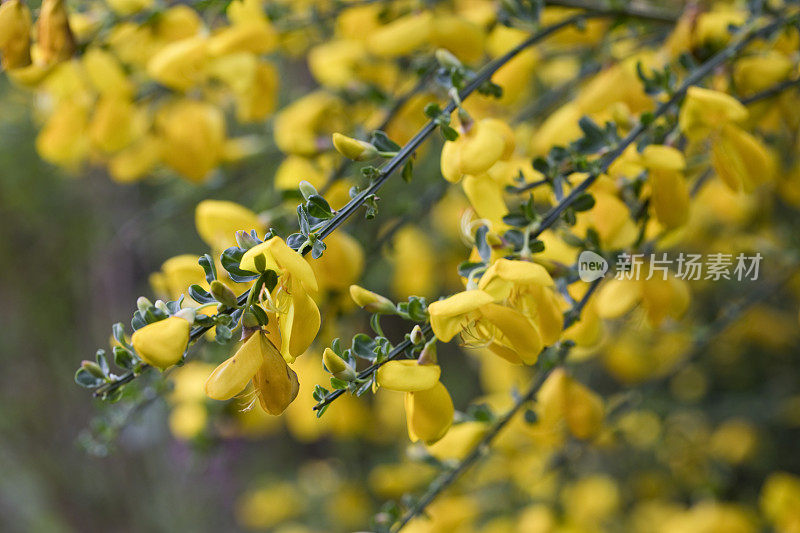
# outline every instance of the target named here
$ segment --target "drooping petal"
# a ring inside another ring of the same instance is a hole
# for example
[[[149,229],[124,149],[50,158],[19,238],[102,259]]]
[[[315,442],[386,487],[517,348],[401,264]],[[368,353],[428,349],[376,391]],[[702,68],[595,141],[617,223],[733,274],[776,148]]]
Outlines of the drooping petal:
[[[297,396],[299,389],[299,383],[297,375],[288,365],[276,347],[264,336],[262,341],[264,354],[263,361],[252,379],[260,404],[266,413],[279,416],[292,402]]]
[[[454,412],[454,407],[448,391],[440,381],[435,386],[427,390],[414,392],[407,392],[405,396],[405,406],[408,434],[412,442],[422,441],[428,444],[432,444],[440,439],[446,434],[452,423]]]
[[[206,395],[215,400],[228,400],[243,390],[254,376],[263,363],[265,356],[265,347],[266,339],[262,332],[257,332],[244,342],[234,355],[218,366],[208,378],[205,384]]]
[[[514,349],[525,364],[534,364],[543,346],[541,335],[535,325],[526,317],[512,308],[492,303],[481,307],[480,312],[483,318],[495,326],[501,335],[495,340],[501,344],[508,344]]]
[[[288,312],[279,314],[279,326],[282,338],[281,351],[286,361],[290,363],[305,352],[314,340],[320,328],[321,320],[319,309],[314,301],[305,291],[300,283],[293,281],[291,291],[291,300]]]
[[[394,360],[387,362],[378,369],[376,377],[377,383],[382,387],[391,390],[403,392],[412,392],[426,390],[435,386],[439,379],[441,372],[439,365],[421,365],[415,360]]]

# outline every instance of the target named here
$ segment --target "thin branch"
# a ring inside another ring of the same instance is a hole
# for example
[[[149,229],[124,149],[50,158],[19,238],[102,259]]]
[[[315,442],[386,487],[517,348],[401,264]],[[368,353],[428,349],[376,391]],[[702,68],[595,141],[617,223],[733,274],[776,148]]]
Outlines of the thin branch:
[[[569,350],[570,346],[565,344],[558,347],[558,356],[556,362],[540,360],[537,364],[535,376],[525,393],[516,399],[512,407],[501,416],[492,426],[486,434],[461,461],[456,467],[445,472],[432,482],[426,492],[403,516],[390,530],[394,533],[398,532],[414,518],[420,515],[434,499],[449,487],[489,450],[490,445],[524,405],[533,400],[546,379],[554,369],[558,368]],[[566,329],[576,321],[591,296],[595,291],[604,278],[594,281],[581,299],[568,314],[562,329]]]
[[[784,20],[777,20],[757,30],[744,30],[739,33],[740,37],[732,44],[715,55],[690,74],[668,100],[659,105],[652,114],[652,120],[647,124],[639,122],[617,146],[602,156],[597,170],[579,184],[560,202],[545,214],[539,226],[532,234],[533,239],[537,237],[556,222],[564,211],[595,182],[600,175],[604,174],[615,160],[646,131],[655,120],[664,115],[682,100],[689,88],[699,82],[719,66],[736,55],[754,40],[769,34],[788,22]]]
[[[653,22],[666,23],[673,23],[677,21],[680,14],[675,12],[656,8],[635,2],[627,2],[620,10],[622,11],[621,15]],[[545,4],[549,6],[554,6],[580,9],[590,13],[606,12],[610,8],[581,0],[545,0]]]
[[[375,371],[386,363],[397,358],[413,345],[410,339],[406,339],[394,347],[390,352],[387,358],[383,361],[372,364],[357,375],[357,378],[362,380],[370,377]],[[317,411],[328,405],[345,392],[345,389],[338,389],[331,392],[321,399],[317,404],[313,406],[313,410]],[[425,338],[432,332],[430,324],[425,324],[421,329],[421,332]]]
[[[786,80],[762,91],[756,93],[747,97],[740,98],[741,104],[748,105],[758,101],[772,97],[777,95],[788,89],[800,87],[800,78],[794,79]]]

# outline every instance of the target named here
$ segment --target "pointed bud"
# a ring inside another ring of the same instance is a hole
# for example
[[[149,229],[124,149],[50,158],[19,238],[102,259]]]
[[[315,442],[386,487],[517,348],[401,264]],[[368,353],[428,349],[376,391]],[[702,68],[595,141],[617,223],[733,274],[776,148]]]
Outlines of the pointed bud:
[[[413,344],[418,345],[424,342],[425,338],[421,328],[419,325],[415,325],[410,334],[410,339]]]
[[[46,63],[50,64],[66,60],[72,57],[76,50],[76,44],[69,23],[67,10],[64,0],[44,0],[41,5],[37,28],[38,44],[42,60]]]
[[[147,298],[143,296],[142,296],[137,299],[137,309],[143,313],[147,311],[147,309],[148,309],[153,306],[152,302]]]
[[[242,316],[242,322],[243,328],[247,329],[258,328],[260,325],[258,320],[254,313],[250,311],[246,311]]]
[[[350,285],[350,295],[354,302],[359,306],[370,312],[384,314],[392,314],[396,313],[396,306],[387,298],[357,285]]]
[[[443,48],[440,48],[435,51],[435,56],[438,63],[443,67],[450,69],[456,69],[461,67],[462,65],[458,58],[449,51]]]
[[[210,292],[219,302],[224,304],[228,307],[234,308],[238,307],[237,297],[228,286],[218,280],[213,280],[210,285]]]
[[[171,314],[168,308],[163,300],[157,299],[154,305],[157,309],[158,309],[162,311],[167,314]]]
[[[194,308],[188,307],[189,308],[184,308],[179,311],[173,315],[174,317],[181,318],[187,321],[191,324],[193,324],[196,316],[196,312]]]
[[[254,238],[248,231],[240,230],[235,233],[235,238],[238,246],[243,249],[248,250],[261,242]]]
[[[378,155],[378,149],[372,144],[343,135],[339,133],[334,133],[332,138],[335,149],[342,155],[352,160],[359,161],[370,159]]]
[[[99,378],[106,378],[102,370],[98,364],[92,361],[86,360],[81,361],[81,368],[87,371],[92,375]]]
[[[354,368],[343,359],[330,348],[325,348],[323,355],[323,362],[330,373],[337,378],[346,381],[351,381],[355,379],[356,375]]]
[[[423,365],[434,365],[438,363],[437,354],[437,339],[438,338],[434,337],[426,343],[418,359],[418,364]]]

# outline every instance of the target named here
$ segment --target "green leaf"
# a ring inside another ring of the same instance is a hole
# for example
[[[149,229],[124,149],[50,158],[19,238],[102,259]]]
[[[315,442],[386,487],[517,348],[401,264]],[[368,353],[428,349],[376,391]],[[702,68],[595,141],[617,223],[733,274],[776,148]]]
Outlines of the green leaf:
[[[194,284],[188,288],[189,295],[192,299],[201,304],[205,304],[212,303],[216,301],[214,297],[210,293],[204,289],[200,285]]]
[[[408,160],[403,167],[402,172],[402,179],[407,183],[411,182],[413,175],[413,164],[411,160]]]
[[[212,258],[209,254],[205,254],[199,258],[198,262],[203,269],[205,273],[205,279],[209,284],[217,278],[216,268],[215,263]]]
[[[595,204],[595,200],[593,196],[589,193],[583,193],[574,200],[570,206],[574,211],[580,212],[590,210]]]
[[[79,368],[76,372],[74,378],[75,382],[79,385],[86,388],[95,388],[99,386],[104,383],[104,380],[91,374],[90,372],[83,368]]]
[[[245,250],[238,247],[230,247],[223,252],[221,256],[221,263],[223,267],[229,274],[233,281],[242,283],[256,279],[259,275],[239,268],[239,266],[241,259],[245,252]]]
[[[389,139],[385,132],[378,130],[372,132],[369,142],[375,146],[379,151],[386,152],[396,152],[400,150],[401,146]]]
[[[319,195],[310,195],[306,204],[308,214],[316,218],[325,220],[333,217],[333,213],[329,204],[325,199],[325,198]]]

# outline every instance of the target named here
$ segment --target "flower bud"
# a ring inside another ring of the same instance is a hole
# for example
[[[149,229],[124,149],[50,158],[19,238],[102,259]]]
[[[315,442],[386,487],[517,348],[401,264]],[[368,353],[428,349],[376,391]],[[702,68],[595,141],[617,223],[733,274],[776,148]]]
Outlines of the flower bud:
[[[337,378],[346,381],[352,381],[357,376],[352,366],[343,359],[330,348],[326,348],[323,353],[323,362],[330,373]]]
[[[425,338],[421,328],[419,325],[415,325],[411,332],[409,336],[412,343],[418,345],[424,342]]]
[[[357,285],[350,285],[350,295],[354,302],[359,306],[370,312],[384,314],[393,314],[397,311],[395,305],[387,298]]]
[[[173,316],[166,319],[149,324],[135,331],[131,337],[131,341],[135,351],[144,362],[163,370],[175,364],[181,360],[189,341],[191,322],[177,316]]]
[[[136,303],[137,305],[138,310],[142,312],[142,313],[146,312],[149,308],[153,306],[152,302],[150,300],[143,296],[142,296],[138,298]]]
[[[159,299],[155,302],[154,306],[158,309],[162,311],[167,314],[170,314],[170,312],[164,301],[160,299]]]
[[[335,149],[343,156],[355,161],[363,161],[374,157],[379,154],[377,148],[372,144],[343,135],[339,133],[334,133],[332,137]]]
[[[431,340],[426,343],[417,361],[419,365],[437,365],[437,343],[438,339],[434,336]]]
[[[69,59],[75,53],[76,47],[75,41],[69,25],[68,16],[64,0],[44,0],[41,6],[40,14],[37,25],[38,44],[44,63],[55,63]]]
[[[231,308],[237,308],[238,306],[237,298],[233,291],[223,283],[218,280],[213,280],[210,285],[210,293],[220,302]]]
[[[31,15],[27,7],[21,0],[9,0],[0,4],[0,64],[4,69],[8,70],[27,66],[31,64],[30,45]]]
[[[252,236],[248,231],[240,230],[235,233],[235,237],[237,245],[241,248],[247,250],[260,243],[259,241]]]
[[[176,318],[181,318],[187,321],[192,325],[195,319],[196,313],[195,309],[191,307],[187,307],[180,310],[172,316],[178,317]]]
[[[258,320],[254,313],[250,311],[246,311],[242,316],[242,324],[244,328],[256,328],[260,325]]]
[[[451,69],[455,69],[462,66],[461,62],[452,53],[447,50],[443,48],[440,48],[435,51],[435,56],[438,63],[443,67]]]
[[[81,361],[81,368],[86,370],[92,375],[99,378],[106,378],[102,370],[98,364],[92,361],[86,360]]]

